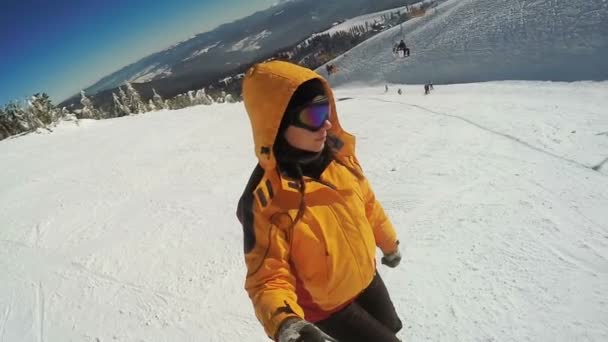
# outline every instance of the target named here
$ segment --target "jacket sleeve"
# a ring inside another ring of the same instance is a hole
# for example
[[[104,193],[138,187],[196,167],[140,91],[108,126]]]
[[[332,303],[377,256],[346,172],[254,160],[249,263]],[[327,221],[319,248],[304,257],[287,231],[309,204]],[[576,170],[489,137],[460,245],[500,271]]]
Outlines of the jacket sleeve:
[[[250,220],[245,220],[243,227],[245,235],[245,260],[247,268],[247,274],[245,288],[253,304],[257,318],[263,326],[268,336],[275,339],[281,323],[286,319],[292,317],[304,317],[303,311],[297,303],[297,297],[295,291],[295,279],[290,271],[289,258],[289,242],[284,230],[273,224],[258,211],[256,205],[252,203],[253,207],[250,216]],[[245,227],[248,222],[249,226]]]
[[[369,182],[363,174],[362,169],[356,157],[353,157],[353,161],[357,166],[361,173],[360,181],[359,182],[365,204],[365,210],[367,219],[371,226],[372,226],[377,246],[381,249],[384,254],[388,254],[394,252],[398,249],[398,243],[396,232],[390,220],[386,214],[382,206],[376,198]]]

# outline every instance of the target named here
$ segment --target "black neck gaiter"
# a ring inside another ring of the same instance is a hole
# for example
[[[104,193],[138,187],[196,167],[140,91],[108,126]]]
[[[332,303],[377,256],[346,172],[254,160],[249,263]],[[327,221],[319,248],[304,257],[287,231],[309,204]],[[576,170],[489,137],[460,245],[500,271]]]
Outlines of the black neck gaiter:
[[[279,169],[281,173],[289,177],[298,179],[305,176],[318,179],[331,160],[331,156],[329,148],[326,145],[322,151],[316,152],[307,151],[293,147],[282,137],[277,140],[275,152]]]

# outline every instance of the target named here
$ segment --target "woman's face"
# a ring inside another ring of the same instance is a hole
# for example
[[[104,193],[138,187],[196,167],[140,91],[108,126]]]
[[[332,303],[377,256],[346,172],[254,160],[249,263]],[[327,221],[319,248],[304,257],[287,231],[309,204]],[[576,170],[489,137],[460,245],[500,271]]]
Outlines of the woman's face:
[[[332,126],[329,120],[326,119],[322,127],[316,131],[312,131],[305,128],[302,128],[291,125],[285,130],[285,138],[291,146],[303,150],[313,152],[320,152],[324,148],[327,136],[327,132]]]

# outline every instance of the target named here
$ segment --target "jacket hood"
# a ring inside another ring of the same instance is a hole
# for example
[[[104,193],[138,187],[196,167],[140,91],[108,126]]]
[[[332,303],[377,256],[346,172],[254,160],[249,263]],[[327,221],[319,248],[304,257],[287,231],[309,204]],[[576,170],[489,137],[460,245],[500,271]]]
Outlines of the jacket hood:
[[[288,62],[280,61],[272,61],[254,65],[247,72],[243,80],[243,96],[244,104],[250,120],[253,136],[256,155],[262,168],[268,171],[276,168],[276,159],[273,153],[273,146],[283,116],[293,94],[300,85],[312,79],[317,79],[321,81],[330,104],[331,112],[330,121],[333,127],[327,132],[339,140],[335,143],[339,154],[346,153],[354,155],[354,148],[355,138],[343,130],[340,124],[332,91],[328,83],[323,77],[311,70]]]

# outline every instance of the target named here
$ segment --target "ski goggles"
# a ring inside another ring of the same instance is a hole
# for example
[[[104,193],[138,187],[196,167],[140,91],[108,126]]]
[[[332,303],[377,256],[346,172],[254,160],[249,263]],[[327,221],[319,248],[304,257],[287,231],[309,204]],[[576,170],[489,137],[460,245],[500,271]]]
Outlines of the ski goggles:
[[[321,102],[313,102],[304,107],[297,110],[291,114],[292,121],[289,123],[294,126],[306,129],[310,131],[317,131],[323,127],[326,121],[330,119],[330,111],[331,113],[330,105],[326,98]]]

